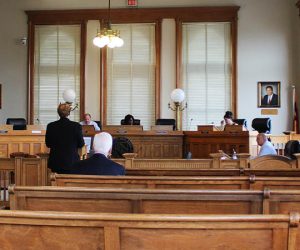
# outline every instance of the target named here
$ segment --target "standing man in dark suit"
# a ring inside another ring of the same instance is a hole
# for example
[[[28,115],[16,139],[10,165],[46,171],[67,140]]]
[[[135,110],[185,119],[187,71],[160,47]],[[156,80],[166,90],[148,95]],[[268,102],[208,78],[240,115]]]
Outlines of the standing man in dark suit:
[[[71,121],[67,118],[70,114],[71,110],[71,106],[67,103],[63,103],[58,106],[57,111],[60,117],[60,119],[47,125],[46,136],[46,144],[49,149],[50,147],[50,154],[48,162],[48,166],[53,172],[62,173],[68,173],[73,163],[79,160],[78,149],[84,146],[84,142],[83,138],[81,125],[79,123]]]
[[[112,148],[112,136],[104,131],[94,136],[93,148],[95,153],[89,158],[78,162],[74,164],[70,172],[71,174],[94,175],[125,175],[125,170],[123,166],[107,158],[110,156]]]
[[[262,105],[265,106],[278,106],[278,95],[274,93],[273,92],[273,87],[269,85],[270,86],[266,86],[266,91],[267,95],[264,96],[262,100]]]

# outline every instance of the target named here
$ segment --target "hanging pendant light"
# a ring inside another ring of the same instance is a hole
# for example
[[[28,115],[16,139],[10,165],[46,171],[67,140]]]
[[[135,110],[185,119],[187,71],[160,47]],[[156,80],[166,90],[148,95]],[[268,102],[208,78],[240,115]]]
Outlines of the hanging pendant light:
[[[118,47],[122,47],[124,43],[123,39],[120,38],[120,31],[118,30],[114,30],[111,28],[110,13],[110,0],[109,1],[108,16],[108,20],[107,27],[105,27],[98,32],[97,33],[96,37],[93,40],[93,44],[98,47],[102,48],[106,46],[107,46],[110,48]]]

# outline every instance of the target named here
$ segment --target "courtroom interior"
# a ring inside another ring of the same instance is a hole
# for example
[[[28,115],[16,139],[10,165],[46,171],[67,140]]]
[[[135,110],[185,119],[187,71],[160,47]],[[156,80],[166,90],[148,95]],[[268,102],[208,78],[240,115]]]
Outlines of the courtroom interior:
[[[230,249],[298,249],[300,241],[300,132],[299,128],[300,90],[300,0],[294,0],[84,0],[21,0],[0,0],[0,249],[81,249],[129,250]]]

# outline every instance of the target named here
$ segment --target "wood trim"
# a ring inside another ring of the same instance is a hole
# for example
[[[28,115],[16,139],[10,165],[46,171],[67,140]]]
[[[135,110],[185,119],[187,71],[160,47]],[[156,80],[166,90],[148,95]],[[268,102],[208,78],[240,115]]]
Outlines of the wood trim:
[[[80,63],[80,107],[80,117],[83,117],[85,112],[85,69],[86,53],[87,33],[87,22],[85,21],[81,23],[81,44]]]
[[[29,124],[34,124],[34,66],[34,51],[35,43],[34,45],[35,37],[35,25],[39,25],[39,23],[35,23],[31,21],[29,17],[28,26],[28,42],[29,40],[28,47],[28,90],[27,119]],[[70,22],[63,22],[57,19],[57,22],[41,23],[44,25],[62,25],[79,24],[81,27],[81,44],[80,67],[80,117],[84,117],[83,116],[85,109],[85,69],[86,47],[86,36],[87,32],[86,21],[78,22],[68,21]]]
[[[212,22],[225,21],[230,21],[235,19],[239,6],[223,6],[221,7],[188,7],[166,8],[142,8],[130,9],[126,8],[120,9],[111,9],[111,19],[112,23],[134,23],[153,22],[162,18],[171,18],[175,19],[179,18],[183,21],[208,21]],[[90,20],[97,20],[107,18],[108,13],[108,9],[82,9],[80,10],[52,10],[30,11],[25,11],[28,16],[28,20],[35,24],[37,23],[42,24],[55,24],[71,22],[80,22]]]
[[[232,94],[231,109],[235,115],[237,112],[237,12],[239,9],[239,7],[232,7],[232,16],[228,17],[228,12],[227,14],[228,9],[224,8],[223,11],[225,12],[220,12],[220,9],[214,11],[210,10],[211,17],[206,16],[206,13],[202,16],[195,17],[193,14],[190,18],[185,17],[180,19],[176,19],[176,42],[177,40],[176,47],[176,88],[182,87],[182,70],[181,66],[182,62],[182,21],[189,22],[193,22],[195,21],[200,22],[223,21],[223,22],[227,21],[231,21],[231,36],[232,42],[231,46],[232,52],[232,79],[231,84]],[[213,16],[220,13],[220,16],[215,21]],[[204,19],[207,17],[209,19]]]
[[[182,62],[182,21],[178,19],[176,19],[176,88],[182,88],[182,72],[181,68]]]
[[[28,81],[27,88],[28,97],[27,108],[27,120],[29,124],[33,124],[33,119],[34,113],[33,115],[34,97],[34,51],[35,41],[34,36],[35,38],[35,32],[34,25],[30,20],[28,23],[28,42],[29,40],[28,47],[28,69],[27,67],[28,72],[27,81]]]
[[[232,90],[231,109],[232,111],[235,115],[237,118],[237,111],[238,113],[237,106],[237,94],[238,96],[237,90],[238,92],[237,85],[237,31],[237,17],[236,15],[236,19],[231,22],[231,39],[232,45],[231,43],[232,55],[232,83],[231,81]]]
[[[161,19],[157,20],[155,20],[155,53],[156,57],[155,80],[155,119],[158,119],[160,116],[160,85],[161,77],[160,79],[161,71],[161,30]],[[101,116],[102,125],[107,125],[107,69],[107,50],[105,46],[101,51],[100,76],[100,86],[101,92],[100,97],[100,108],[101,112],[100,116]],[[102,20],[103,22],[106,20]]]
[[[156,56],[156,60],[155,79],[155,119],[156,119],[160,118],[161,104],[160,100],[161,80],[161,34],[161,25],[162,21],[161,19],[158,21],[156,21],[155,30],[155,40]]]
[[[105,48],[101,48],[100,63],[100,88],[102,92],[101,91],[100,107],[102,107],[101,117],[102,125],[107,125],[107,78],[108,80],[107,71],[107,47],[103,47]],[[101,22],[101,26],[103,25],[105,21],[103,19]]]

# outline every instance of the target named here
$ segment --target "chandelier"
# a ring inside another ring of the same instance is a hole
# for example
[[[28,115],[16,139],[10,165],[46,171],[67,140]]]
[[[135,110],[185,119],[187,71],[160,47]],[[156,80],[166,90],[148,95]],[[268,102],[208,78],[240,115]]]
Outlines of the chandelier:
[[[120,38],[120,31],[118,30],[114,30],[111,28],[110,13],[110,0],[109,1],[108,16],[108,20],[107,27],[105,27],[99,31],[98,31],[96,36],[93,40],[93,44],[98,47],[102,48],[106,46],[106,45],[110,48],[118,47],[122,47],[124,43],[123,39]]]

